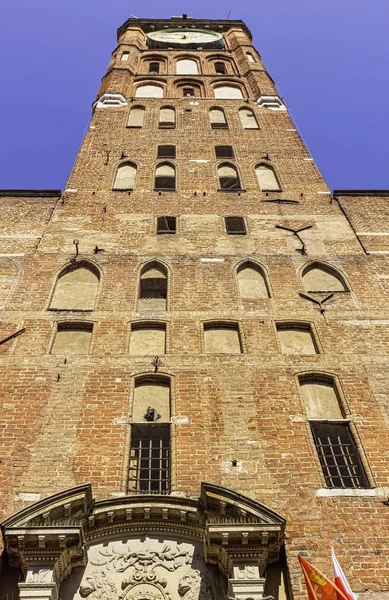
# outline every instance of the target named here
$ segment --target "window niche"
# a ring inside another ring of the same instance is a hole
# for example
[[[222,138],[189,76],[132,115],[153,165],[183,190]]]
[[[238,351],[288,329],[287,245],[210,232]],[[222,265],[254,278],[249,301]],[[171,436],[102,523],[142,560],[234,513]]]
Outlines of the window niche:
[[[345,419],[337,387],[333,378],[321,375],[301,376],[299,381],[302,400],[307,414],[314,441],[326,483],[329,488],[370,488],[351,429],[349,421]]]
[[[82,264],[69,267],[58,277],[50,305],[50,310],[57,310],[90,311],[94,309],[99,285],[99,275],[98,270],[89,265]]]
[[[147,355],[158,356],[165,353],[166,349],[166,325],[162,323],[135,323],[131,326],[130,349],[130,355]]]
[[[279,181],[275,172],[273,168],[269,165],[263,164],[258,164],[255,168],[256,175],[259,187],[261,191],[281,191],[281,187]]]
[[[245,263],[240,265],[237,271],[237,280],[241,298],[245,300],[255,300],[269,298],[270,296],[269,290],[265,276],[261,268],[253,263]]]
[[[135,93],[135,97],[156,98],[164,98],[164,88],[161,86],[153,84],[144,84],[142,85],[138,85]]]
[[[160,63],[158,62],[153,62],[150,62],[148,68],[148,73],[154,75],[156,75],[160,73]]]
[[[310,324],[290,323],[278,323],[276,326],[281,348],[282,354],[292,354],[301,355],[318,354],[318,349],[312,331]]]
[[[214,322],[216,323],[204,323],[204,347],[206,353],[219,353],[238,354],[242,353],[242,346],[240,336],[239,327],[237,323]]]
[[[126,162],[120,164],[117,169],[114,183],[113,190],[118,191],[131,191],[135,189],[136,180],[137,168],[135,164],[130,162]]]
[[[158,263],[153,263],[143,267],[140,275],[139,294],[137,306],[138,310],[146,310],[165,311],[167,307],[167,269]]]
[[[132,128],[142,128],[144,124],[145,110],[145,108],[140,106],[135,106],[130,109],[128,120],[127,123],[127,127]]]
[[[160,108],[159,115],[159,129],[171,129],[175,128],[176,124],[176,113],[174,107],[166,106]]]
[[[241,89],[238,87],[230,85],[224,85],[220,86],[214,87],[214,94],[215,98],[220,99],[242,99],[243,95]]]
[[[216,108],[211,108],[209,111],[209,115],[211,127],[213,129],[228,129],[228,126],[224,111],[223,109],[215,107]]]
[[[237,168],[231,163],[223,163],[219,165],[217,170],[219,182],[219,191],[241,191],[241,184]]]
[[[248,108],[240,108],[239,111],[239,116],[242,128],[246,130],[258,130],[259,128],[257,119],[253,110]]]
[[[196,61],[192,59],[181,59],[176,61],[176,74],[181,74],[185,75],[198,74],[198,66]]]
[[[176,170],[174,164],[167,162],[158,164],[155,171],[155,182],[154,189],[157,191],[176,191]]]
[[[214,63],[215,73],[219,75],[225,75],[227,74],[227,70],[226,65],[224,62],[219,61]]]
[[[328,265],[314,263],[305,268],[302,275],[302,279],[304,287],[307,292],[342,292],[349,291],[344,280],[340,274]]]
[[[88,354],[92,337],[93,328],[93,324],[87,323],[59,323],[53,345],[51,351],[52,354],[59,355],[79,355]]]

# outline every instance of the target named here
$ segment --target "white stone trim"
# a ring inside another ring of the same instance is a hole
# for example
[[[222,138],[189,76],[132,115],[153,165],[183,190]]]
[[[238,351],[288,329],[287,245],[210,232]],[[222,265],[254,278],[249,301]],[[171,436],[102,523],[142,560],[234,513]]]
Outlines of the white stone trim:
[[[279,110],[283,111],[288,110],[286,106],[278,95],[262,95],[257,99],[257,103],[260,108],[267,108],[271,110]]]
[[[117,93],[104,93],[93,106],[95,108],[113,108],[127,106],[127,101],[124,95]]]
[[[335,489],[323,488],[316,490],[315,495],[318,497],[380,497],[389,498],[389,488],[383,488],[363,489],[359,488]]]

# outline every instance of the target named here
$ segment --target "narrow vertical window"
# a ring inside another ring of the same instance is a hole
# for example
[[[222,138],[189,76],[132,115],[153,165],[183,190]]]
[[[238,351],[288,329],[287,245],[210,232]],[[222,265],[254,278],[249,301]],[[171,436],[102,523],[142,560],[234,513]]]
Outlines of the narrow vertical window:
[[[272,167],[264,164],[261,164],[256,166],[255,170],[259,187],[261,191],[277,191],[281,190],[281,188],[277,177]]]
[[[113,189],[119,191],[128,190],[132,190],[135,188],[136,172],[137,172],[136,165],[132,163],[122,163],[117,170],[114,184]]]
[[[176,122],[176,115],[174,107],[161,107],[159,114],[159,128],[175,128]]]
[[[145,109],[144,107],[136,106],[135,106],[131,108],[128,119],[127,123],[127,127],[134,128],[142,128],[144,123]]]
[[[129,52],[126,51],[122,53],[121,57],[121,61],[123,62],[127,62],[129,59]]]
[[[248,61],[254,63],[252,62],[256,62],[255,61],[253,54],[252,54],[248,52],[247,54],[246,52],[246,54]]]
[[[160,64],[157,62],[150,62],[149,64],[149,68],[148,73],[153,75],[161,73],[160,72]]]
[[[301,395],[307,414],[316,448],[325,480],[328,488],[368,488],[369,484],[350,427],[350,423],[345,418],[339,402],[339,395],[335,384],[331,377],[313,376],[301,378],[300,383]]]
[[[249,263],[244,263],[239,268],[237,272],[237,280],[241,298],[245,300],[257,300],[270,297],[270,295],[265,276],[261,269],[257,265]]]
[[[174,164],[167,163],[162,163],[157,166],[155,172],[155,190],[166,191],[175,191],[176,187],[176,173]]]
[[[160,310],[165,311],[167,306],[167,272],[165,268],[158,263],[152,263],[144,267],[141,272],[140,279],[138,305],[138,309],[143,310]]]
[[[227,74],[226,66],[225,63],[221,62],[216,62],[215,65],[215,73],[220,75],[224,75]]]
[[[239,116],[241,124],[243,129],[259,129],[259,126],[255,115],[253,111],[253,110],[246,108],[242,108],[240,109],[239,110]]]
[[[228,127],[227,121],[225,115],[224,110],[220,108],[211,108],[209,112],[210,123],[212,129],[216,129],[223,128],[227,129]]]

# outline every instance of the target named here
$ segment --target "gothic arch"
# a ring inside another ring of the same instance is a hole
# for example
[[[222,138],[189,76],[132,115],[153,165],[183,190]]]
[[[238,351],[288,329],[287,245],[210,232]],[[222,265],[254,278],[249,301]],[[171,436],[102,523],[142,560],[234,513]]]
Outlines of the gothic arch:
[[[138,165],[135,161],[127,159],[118,161],[115,166],[113,180],[112,185],[112,189],[118,191],[133,191],[136,187],[138,176]],[[122,181],[120,181],[120,170],[128,166],[129,167],[127,177],[124,177],[125,173],[123,173]]]
[[[249,259],[238,263],[235,268],[235,273],[239,294],[242,299],[251,300],[270,298],[273,295],[271,294],[270,279],[267,270],[263,265]],[[239,277],[246,270],[250,270],[254,273],[247,273],[247,278],[243,276]],[[256,273],[260,276],[256,277],[255,273]],[[247,279],[247,283],[243,280]]]
[[[170,270],[166,264],[158,260],[150,260],[139,267],[137,279],[138,283],[136,291],[136,305],[137,309],[166,311],[168,307],[170,282]]]
[[[100,267],[93,262],[88,260],[83,259],[68,264],[62,267],[55,276],[51,291],[48,310],[92,310],[95,308],[98,298],[102,273]],[[67,286],[63,286],[63,278],[82,269],[92,274],[96,281],[88,277],[89,283],[74,281],[74,286],[71,284],[76,297],[75,303],[73,308],[73,298],[66,289]],[[88,292],[91,297],[92,298],[88,298]],[[78,309],[76,305],[81,306]]]
[[[343,272],[342,272],[337,268],[324,262],[319,261],[315,261],[301,268],[301,279],[304,287],[307,292],[349,292],[351,289]]]
[[[274,165],[264,161],[259,162],[261,163],[256,163],[254,167],[257,183],[259,187],[260,191],[282,191],[282,186],[280,178],[276,169]],[[263,171],[264,177],[260,178],[260,172]]]

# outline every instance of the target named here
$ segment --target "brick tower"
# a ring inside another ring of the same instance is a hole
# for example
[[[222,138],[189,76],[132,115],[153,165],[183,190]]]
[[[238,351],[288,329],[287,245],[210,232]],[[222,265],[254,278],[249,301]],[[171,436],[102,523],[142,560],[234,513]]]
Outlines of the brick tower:
[[[250,32],[242,21],[193,20],[185,15],[167,20],[130,19],[118,30],[118,41],[93,108],[93,116],[64,193],[48,190],[1,190],[2,230],[0,245],[2,451],[0,458],[3,553],[0,600],[117,600],[251,600],[297,598],[306,596],[297,557],[300,552],[323,571],[331,575],[330,548],[333,544],[355,592],[370,600],[389,598],[388,429],[388,191],[340,191],[331,195],[251,41]]]

